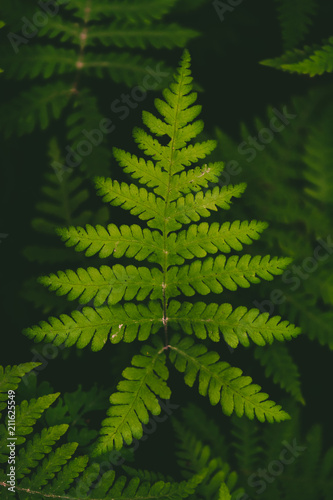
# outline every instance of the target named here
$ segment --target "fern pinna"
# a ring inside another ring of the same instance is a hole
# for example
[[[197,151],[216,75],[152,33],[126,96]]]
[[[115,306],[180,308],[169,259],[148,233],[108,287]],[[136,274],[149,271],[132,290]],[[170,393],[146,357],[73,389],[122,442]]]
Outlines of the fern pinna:
[[[70,300],[79,299],[81,305],[93,300],[94,306],[49,320],[25,330],[25,334],[37,342],[42,340],[82,348],[90,344],[93,351],[101,350],[109,339],[112,343],[150,340],[132,360],[132,366],[124,370],[123,379],[110,399],[112,405],[102,425],[101,437],[95,452],[100,453],[128,444],[142,436],[142,425],[148,422],[150,412],[156,416],[161,410],[158,398],[169,399],[171,391],[167,384],[169,373],[166,359],[185,376],[185,383],[191,387],[198,378],[200,395],[208,395],[212,405],[220,403],[224,412],[271,422],[284,420],[289,416],[253,383],[252,379],[220,359],[219,355],[193,339],[192,333],[201,340],[208,338],[219,343],[221,333],[225,342],[233,348],[240,344],[247,346],[251,342],[260,345],[292,338],[299,334],[298,328],[277,316],[271,318],[255,309],[247,310],[244,306],[233,309],[230,304],[179,301],[174,297],[213,293],[220,294],[225,289],[235,291],[239,287],[248,288],[250,284],[272,279],[283,272],[291,259],[266,256],[233,255],[228,258],[222,253],[213,258],[206,255],[241,250],[244,244],[251,244],[267,226],[264,222],[196,223],[218,208],[228,209],[233,198],[239,198],[245,189],[245,184],[208,188],[209,183],[217,183],[224,163],[218,162],[187,168],[205,158],[216,146],[216,141],[189,143],[203,130],[203,122],[196,119],[202,107],[194,104],[198,95],[192,91],[189,53],[185,51],[173,83],[163,92],[164,100],[156,99],[154,103],[162,118],[143,111],[143,121],[151,133],[168,140],[167,146],[141,128],[134,129],[134,140],[151,161],[114,148],[114,155],[126,173],[145,187],[100,177],[95,179],[97,191],[104,201],[123,208],[147,223],[148,227],[142,228],[138,225],[69,227],[58,231],[64,242],[89,256],[99,253],[101,258],[126,256],[140,261],[147,259],[150,267],[118,264],[93,268],[61,271],[39,279],[45,286]],[[164,332],[164,344],[158,332],[161,328]],[[170,338],[170,330],[176,330]]]

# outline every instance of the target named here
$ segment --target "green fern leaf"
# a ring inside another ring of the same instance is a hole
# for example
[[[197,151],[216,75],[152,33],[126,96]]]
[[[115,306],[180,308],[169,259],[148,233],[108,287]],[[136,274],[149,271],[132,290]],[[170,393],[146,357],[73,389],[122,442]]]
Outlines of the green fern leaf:
[[[218,251],[228,253],[233,249],[239,251],[243,249],[243,244],[250,244],[255,240],[259,239],[261,233],[267,226],[265,222],[250,221],[235,221],[232,223],[226,222],[221,225],[214,223],[210,225],[207,223],[202,223],[198,225],[192,225],[185,231],[180,231],[177,235],[173,234],[169,236],[169,251],[168,262],[170,265],[175,264],[182,264],[185,259],[200,258],[204,257],[209,253],[215,253]]]
[[[168,176],[167,172],[162,170],[159,166],[155,166],[152,161],[143,159],[131,154],[117,148],[113,148],[113,155],[121,167],[123,167],[125,173],[131,174],[132,177],[139,180],[139,182],[153,188],[156,194],[166,196],[168,189]]]
[[[89,459],[87,456],[81,456],[75,458],[71,460],[62,467],[56,478],[43,489],[43,494],[47,495],[47,494],[55,496],[59,495],[59,498],[68,489],[81,472],[85,470]],[[69,447],[67,444],[67,449],[63,448],[61,451],[61,459],[60,456],[60,452],[57,458],[58,464],[63,465],[63,461],[65,456],[66,463],[71,454],[67,452]],[[56,472],[58,472],[57,468],[52,469]],[[72,449],[76,448],[72,445]]]
[[[205,295],[211,292],[216,293],[221,293],[225,288],[234,292],[239,287],[248,288],[251,283],[259,283],[261,279],[272,280],[275,275],[282,274],[284,269],[292,260],[288,258],[267,257],[244,255],[241,257],[233,256],[228,259],[223,255],[218,255],[214,260],[211,256],[202,261],[194,261],[192,264],[181,267],[173,267],[168,271],[166,285],[166,293],[168,297],[173,297],[178,295],[182,292],[187,296],[193,296],[196,292]]]
[[[281,24],[283,41],[284,41],[284,48],[287,49],[293,48],[299,44],[304,38],[308,31],[309,26],[312,24],[312,18],[314,15],[316,8],[316,0],[297,0],[290,2],[287,0],[275,0],[277,4],[277,8],[279,15],[279,19]]]
[[[33,438],[27,442],[26,447],[20,450],[18,458],[18,464],[16,468],[16,477],[20,479],[30,474],[31,470],[37,467],[40,461],[45,455],[51,451],[53,445],[64,435],[68,428],[69,425],[63,424],[48,428],[44,428],[40,434],[34,434]]]
[[[126,300],[131,300],[136,297],[137,300],[144,300],[149,294],[152,299],[161,298],[162,292],[162,277],[161,272],[158,268],[149,269],[145,267],[137,268],[134,266],[122,266],[117,264],[111,268],[107,266],[102,266],[98,269],[90,267],[86,270],[80,267],[76,272],[71,270],[62,271],[58,271],[57,275],[53,274],[39,278],[39,282],[47,287],[51,290],[57,292],[57,295],[67,295],[67,300],[74,300],[78,298],[80,303],[85,304],[94,298],[94,306],[99,307],[106,301],[111,305],[115,304],[124,298]]]
[[[61,471],[63,465],[64,465],[70,460],[74,453],[77,447],[77,443],[69,443],[61,446],[47,456],[40,465],[38,469],[29,482],[29,489],[36,490],[40,490],[42,486],[45,486],[49,481],[53,479],[58,472]],[[22,485],[24,486],[27,480],[23,480]]]
[[[164,399],[170,399],[171,392],[165,382],[168,378],[168,370],[165,364],[166,360],[163,344],[156,340],[155,347],[143,346],[140,355],[133,356],[132,367],[125,369],[123,373],[124,380],[117,385],[117,392],[110,397],[110,401],[113,405],[108,411],[108,418],[103,421],[101,432],[102,436],[95,450],[96,455],[112,449],[120,450],[124,443],[131,444],[134,438],[139,439],[143,436],[142,424],[147,424],[149,420],[148,410],[154,415],[160,414],[161,410],[157,397]]]
[[[59,397],[60,393],[43,396],[37,399],[31,399],[29,402],[25,400],[21,404],[16,406],[15,423],[15,429],[16,445],[23,444],[26,440],[25,436],[32,432],[32,428],[45,410]],[[8,443],[4,424],[0,425],[0,462],[7,461],[8,456],[7,454],[7,445]]]
[[[229,210],[232,197],[240,197],[246,188],[246,184],[240,184],[235,186],[230,185],[222,187],[223,188],[216,187],[212,190],[208,190],[204,193],[201,191],[194,195],[191,192],[184,197],[178,198],[176,202],[171,202],[168,210],[166,214],[168,218],[174,218],[183,224],[186,224],[192,221],[197,221],[202,217],[207,217],[211,215],[210,211],[217,211],[217,207]]]
[[[148,220],[148,226],[154,228],[159,228],[163,223],[163,211],[164,205],[161,199],[157,197],[152,193],[143,188],[139,188],[134,184],[119,183],[110,179],[98,178],[95,181],[97,190],[97,194],[103,197],[103,202],[109,202],[113,205],[120,206],[134,215],[138,215],[141,220]],[[179,224],[174,221],[170,221],[170,230],[174,230],[175,228],[179,228]]]
[[[224,304],[220,305],[212,303],[207,305],[202,302],[191,304],[187,302],[180,303],[176,301],[171,301],[169,306],[168,319],[172,325],[179,324],[184,332],[190,334],[194,333],[199,339],[205,339],[207,336],[217,343],[220,339],[220,331],[225,341],[233,348],[237,347],[240,343],[247,348],[250,344],[250,339],[256,344],[261,346],[272,343],[275,339],[280,341],[289,340],[299,335],[300,329],[286,321],[281,321],[281,316],[275,316],[269,317],[268,313],[260,314],[259,310],[254,308],[249,310],[242,306],[233,310],[231,304]],[[259,348],[257,352],[262,352]]]
[[[178,371],[185,374],[185,383],[192,387],[197,377],[199,378],[199,393],[204,396],[208,395],[211,403],[215,405],[220,402],[223,411],[226,415],[230,415],[234,412],[239,417],[245,415],[252,420],[255,416],[259,421],[278,422],[290,418],[288,414],[282,410],[280,406],[271,401],[267,400],[268,395],[260,392],[260,386],[253,384],[251,377],[243,376],[241,369],[231,367],[228,363],[219,361],[220,357],[215,351],[207,352],[207,348],[201,344],[195,344],[191,338],[180,339],[176,334],[170,342],[170,359]]]
[[[68,347],[75,344],[79,348],[85,348],[91,341],[91,350],[96,351],[101,350],[109,338],[111,342],[115,344],[123,340],[126,342],[131,342],[137,338],[142,341],[147,339],[152,333],[156,333],[162,325],[163,312],[158,302],[151,302],[146,306],[141,304],[137,305],[132,303],[122,305],[108,306],[103,306],[95,310],[89,307],[85,307],[80,311],[73,311],[71,316],[62,314],[59,318],[50,317],[47,322],[41,322],[39,326],[35,326],[29,329],[24,330],[24,334],[38,342],[43,341],[53,342],[56,346],[63,343]]]
[[[174,175],[170,183],[170,201],[172,201],[178,197],[179,193],[188,193],[191,191],[199,191],[201,187],[207,188],[209,182],[216,183],[218,180],[219,176],[223,170],[224,166],[223,162],[207,163],[202,167],[196,167],[190,170],[181,172],[179,175]]]
[[[30,133],[38,126],[43,130],[47,128],[52,120],[59,118],[63,110],[69,101],[73,93],[69,85],[64,82],[58,82],[40,86],[35,86],[28,91],[24,91],[20,95],[16,97],[14,102],[10,102],[3,107],[0,123],[0,130],[3,131],[6,138],[10,137],[14,133],[20,136],[24,134]]]
[[[116,258],[125,256],[134,258],[139,261],[147,259],[152,262],[159,262],[162,255],[162,248],[163,240],[161,234],[157,231],[151,231],[146,228],[143,229],[137,225],[126,226],[122,224],[119,228],[113,224],[109,224],[106,228],[100,225],[94,226],[88,225],[84,228],[80,227],[75,227],[63,228],[56,230],[68,247],[75,246],[75,251],[85,251],[85,256],[90,257],[98,253],[100,258],[105,258],[111,255]]]
[[[295,49],[292,51],[288,51],[280,57],[273,59],[269,59],[261,61],[261,64],[293,73],[294,72],[301,74],[306,74],[312,77],[316,75],[321,75],[326,72],[333,72],[333,37],[330,37],[327,42],[322,45],[305,46],[303,49]]]

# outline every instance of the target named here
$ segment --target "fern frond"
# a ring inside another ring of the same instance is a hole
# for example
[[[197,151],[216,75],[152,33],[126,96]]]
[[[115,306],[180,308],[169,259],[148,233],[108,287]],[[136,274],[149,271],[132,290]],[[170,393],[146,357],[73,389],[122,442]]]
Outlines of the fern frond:
[[[0,55],[3,62],[6,73],[5,74],[7,78],[12,78],[21,79],[28,78],[33,79],[40,76],[46,79],[56,74],[72,73],[76,71],[77,53],[72,49],[59,48],[51,45],[41,46],[25,47],[24,52],[20,52],[13,58],[11,53],[7,51]]]
[[[85,19],[88,13],[90,20],[101,20],[103,17],[121,19],[127,19],[134,22],[145,21],[143,22],[151,21],[154,19],[161,19],[173,7],[177,0],[147,0],[140,2],[137,0],[134,1],[130,0],[113,0],[111,4],[108,0],[100,0],[96,3],[91,5],[88,12],[86,12],[84,4],[78,0],[71,0],[71,3],[65,7],[70,10],[75,10],[75,15],[81,19]]]
[[[69,488],[77,477],[86,469],[89,458],[88,456],[82,456],[71,459],[68,463],[64,464],[64,461],[69,461],[71,450],[75,451],[75,446],[72,445],[72,449],[67,445],[67,449],[63,447],[61,457],[60,459],[60,452],[57,457],[58,467],[53,467],[53,474],[58,471],[57,477],[53,479],[52,483],[49,482],[43,490],[43,493],[55,496],[59,495],[59,497]],[[60,471],[58,469],[59,465],[63,465]],[[49,469],[51,467],[47,464]]]
[[[142,304],[125,303],[125,305],[103,306],[95,310],[89,307],[84,307],[81,312],[76,310],[71,313],[71,316],[63,314],[58,318],[50,317],[47,322],[42,322],[38,325],[24,330],[24,334],[28,337],[33,339],[37,342],[44,341],[52,342],[56,345],[64,344],[68,347],[75,344],[80,349],[86,347],[91,341],[91,347],[92,351],[97,351],[103,348],[108,339],[115,344],[122,340],[126,342],[131,342],[137,338],[142,341],[147,339],[151,334],[156,333],[162,325],[163,313],[159,302],[150,302],[147,306]]]
[[[209,253],[214,253],[219,252],[229,253],[232,249],[238,251],[243,250],[243,244],[250,244],[255,240],[260,239],[260,233],[267,227],[267,223],[254,221],[242,221],[226,222],[222,224],[214,223],[210,225],[207,223],[201,223],[198,225],[191,225],[188,229],[169,236],[169,245],[170,251],[169,264],[182,264],[185,259],[200,258],[204,257]]]
[[[52,447],[66,432],[69,426],[65,424],[61,424],[48,428],[44,428],[40,434],[34,434],[33,438],[27,442],[26,447],[20,450],[18,458],[18,465],[16,469],[16,477],[20,479],[30,474],[31,470],[37,467],[41,459],[43,459],[46,454],[50,453]]]
[[[245,307],[241,306],[233,310],[231,304],[224,304],[220,305],[212,303],[208,305],[202,302],[198,302],[193,304],[186,302],[180,303],[176,301],[171,301],[169,305],[168,314],[168,319],[172,325],[179,324],[184,332],[188,334],[194,333],[199,339],[206,339],[208,334],[210,339],[216,342],[220,340],[219,332],[221,332],[226,343],[233,348],[237,347],[239,343],[246,347],[250,346],[250,339],[256,344],[261,346],[272,343],[275,339],[280,341],[289,340],[300,335],[300,329],[291,324],[287,321],[282,321],[280,316],[269,317],[269,313],[264,313],[260,314],[259,310],[254,308],[249,310]]]
[[[302,49],[295,49],[292,51],[288,51],[283,55],[274,59],[269,59],[261,61],[261,64],[285,71],[294,72],[301,74],[306,74],[312,77],[316,75],[321,75],[326,72],[333,72],[333,37],[330,37],[327,42],[326,42],[321,45],[306,46]]]
[[[269,281],[273,280],[274,275],[278,275],[282,274],[284,269],[291,261],[291,259],[266,256],[256,256],[244,255],[240,257],[233,255],[227,259],[224,255],[219,255],[214,259],[210,256],[203,261],[195,261],[191,264],[179,268],[175,266],[171,268],[167,271],[166,293],[168,297],[173,297],[179,295],[181,291],[187,296],[192,296],[197,292],[203,295],[206,295],[211,292],[216,293],[221,293],[225,288],[234,292],[239,287],[248,288],[251,283],[258,283],[263,279]]]
[[[15,429],[16,445],[23,444],[26,440],[25,436],[32,432],[32,428],[45,410],[59,397],[60,393],[56,393],[43,396],[37,399],[31,399],[29,402],[25,400],[19,405],[16,406],[15,423]],[[7,446],[8,443],[4,425],[0,425],[0,461],[7,461],[6,452],[8,451]]]
[[[316,0],[297,0],[290,2],[287,0],[275,0],[277,4],[277,8],[279,15],[279,19],[281,24],[283,41],[284,41],[284,49],[290,49],[296,47],[299,43],[303,41],[304,37],[307,33],[309,27],[312,23],[312,17],[314,16],[316,9]]]
[[[150,269],[143,267],[137,268],[134,266],[122,266],[117,264],[111,268],[107,266],[102,266],[98,269],[89,266],[87,270],[80,268],[75,271],[70,270],[62,271],[58,271],[57,275],[53,274],[39,278],[39,282],[53,291],[56,291],[57,295],[66,295],[68,300],[72,300],[79,299],[80,304],[85,304],[94,298],[94,306],[99,307],[107,300],[108,304],[113,305],[123,299],[128,300],[135,298],[140,301],[145,299],[149,294],[152,299],[161,298],[162,282],[162,274],[160,270],[156,268]]]
[[[251,378],[242,376],[242,371],[219,360],[218,353],[208,353],[204,346],[193,346],[192,339],[168,341],[168,325],[176,322],[171,313],[193,311],[195,323],[199,313],[197,305],[169,303],[169,299],[182,293],[186,296],[222,292],[224,288],[232,290],[265,280],[271,281],[275,275],[280,275],[291,259],[256,255],[210,257],[181,266],[185,258],[202,257],[209,252],[237,250],[258,237],[266,225],[257,221],[231,224],[190,226],[187,232],[175,233],[185,224],[207,216],[218,207],[229,208],[232,197],[240,197],[246,185],[214,187],[204,193],[199,187],[204,187],[222,171],[222,163],[206,164],[202,167],[194,164],[212,152],[216,146],[216,140],[188,144],[202,131],[202,123],[195,120],[201,108],[194,104],[198,95],[192,91],[189,53],[185,51],[178,71],[170,88],[164,91],[164,101],[157,99],[154,103],[162,118],[154,119],[152,114],[144,113],[144,123],[155,136],[169,136],[169,142],[163,146],[154,136],[137,127],[133,134],[138,147],[150,158],[149,162],[118,149],[113,152],[127,174],[148,187],[140,188],[135,184],[120,183],[109,178],[97,177],[95,181],[97,191],[104,201],[129,211],[157,231],[151,231],[135,226],[78,227],[60,230],[60,234],[68,244],[91,255],[101,252],[101,256],[110,256],[119,247],[118,256],[146,258],[160,267],[115,266],[61,271],[41,278],[41,282],[59,295],[85,303],[94,300],[94,307],[105,306],[100,309],[84,308],[82,313],[54,318],[25,332],[38,340],[46,338],[55,343],[78,343],[81,348],[90,342],[93,349],[100,350],[110,336],[112,344],[122,340],[144,339],[163,325],[165,336],[165,346],[154,336],[154,347],[142,348],[140,356],[132,358],[134,366],[124,371],[124,379],[110,400],[113,405],[103,425],[102,436],[95,453],[102,454],[142,436],[142,425],[148,422],[148,410],[155,414],[161,412],[157,397],[169,398],[170,391],[165,382],[168,376],[164,351],[171,350],[170,358],[179,371],[185,371],[185,381],[192,386],[198,374],[200,394],[209,394],[212,404],[221,402],[224,413],[242,415],[271,422],[285,420],[289,416],[253,383]],[[231,309],[229,305],[207,309],[205,304],[203,310],[212,314],[222,314],[226,323],[230,320],[229,329],[223,324],[221,331],[230,345],[249,344],[248,336],[258,344],[292,337],[299,333],[295,327],[277,317],[259,316],[257,310]],[[148,297],[153,301],[145,310],[133,303],[130,308],[125,304],[114,305],[121,301],[142,301]],[[221,324],[213,322],[214,329],[201,329],[200,337],[212,331],[216,341]],[[193,332],[200,330],[193,322]]]
[[[62,470],[62,466],[64,466],[72,457],[77,447],[77,443],[68,443],[59,447],[54,451],[53,451],[46,457],[44,459],[35,473],[29,482],[29,489],[34,490],[39,490],[55,477],[56,473]],[[24,479],[21,485],[24,485],[26,481]],[[72,476],[72,481],[75,477]],[[81,465],[81,472],[82,470],[82,463]]]
[[[201,344],[195,344],[191,338],[180,339],[176,334],[170,342],[170,360],[181,373],[185,373],[185,383],[192,387],[198,375],[199,383],[199,393],[204,396],[208,396],[211,404],[215,405],[220,402],[223,411],[226,415],[230,415],[234,412],[239,417],[245,415],[252,420],[255,416],[259,421],[278,422],[290,418],[288,414],[282,410],[280,406],[271,401],[267,400],[268,395],[260,392],[260,386],[253,384],[251,377],[243,376],[241,369],[232,367],[226,362],[219,361],[219,356],[215,351],[208,352],[206,347]]]
[[[141,354],[133,357],[131,367],[125,369],[123,373],[124,380],[117,385],[117,392],[110,396],[111,407],[108,411],[108,417],[102,423],[101,436],[94,453],[99,454],[112,449],[120,450],[124,443],[131,444],[134,438],[139,439],[143,436],[142,425],[149,422],[149,411],[154,415],[160,414],[161,410],[157,397],[164,399],[170,399],[171,392],[166,383],[169,373],[165,365],[166,359],[163,345],[160,340],[156,340],[154,347],[146,345],[141,348]]]
[[[100,225],[94,226],[87,224],[85,228],[79,227],[59,228],[57,232],[68,247],[74,246],[76,251],[85,251],[85,256],[90,257],[98,253],[100,258],[105,258],[111,255],[116,258],[125,256],[140,261],[147,259],[152,262],[160,262],[162,255],[162,248],[163,240],[161,234],[157,231],[151,231],[146,228],[143,229],[137,225],[126,226],[122,224],[119,228],[113,224],[109,224],[106,228]]]
[[[288,351],[287,346],[280,344],[276,345],[276,344],[264,349],[256,348],[254,353],[256,357],[264,367],[266,376],[273,376],[274,382],[279,384],[281,388],[285,389],[289,393],[298,401],[305,405],[305,402],[301,390],[301,386],[299,378],[299,372],[297,367]]]
[[[168,25],[162,24],[157,24],[134,26],[130,23],[126,24],[114,22],[109,26],[93,26],[88,30],[87,45],[95,45],[100,42],[105,46],[109,47],[113,45],[120,48],[127,47],[145,49],[151,46],[158,49],[165,48],[184,47],[188,42],[192,38],[199,35],[198,31],[182,27],[176,23],[172,23]]]
[[[7,407],[8,394],[7,390],[16,390],[21,380],[25,375],[38,366],[40,366],[40,363],[30,362],[12,366],[8,366],[4,369],[1,365],[0,368],[0,412]],[[6,403],[3,402],[6,401]]]
[[[0,128],[4,133],[5,137],[7,138],[14,134],[21,136],[25,134],[30,133],[38,126],[43,130],[47,128],[53,119],[58,119],[71,98],[73,91],[70,86],[64,82],[56,82],[41,86],[35,86],[28,90],[23,92],[12,101],[3,106],[2,117],[0,121]]]

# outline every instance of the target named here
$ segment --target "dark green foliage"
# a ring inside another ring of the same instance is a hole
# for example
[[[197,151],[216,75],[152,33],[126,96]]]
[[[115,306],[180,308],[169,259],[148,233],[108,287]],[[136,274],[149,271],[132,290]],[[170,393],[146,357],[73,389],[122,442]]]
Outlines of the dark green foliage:
[[[264,431],[253,421],[231,418],[231,435],[233,439],[233,447],[224,447],[218,451],[215,445],[222,435],[226,435],[225,429],[213,430],[212,434],[202,436],[195,424],[198,414],[202,427],[211,428],[211,421],[195,405],[184,409],[181,423],[176,421],[174,425],[178,442],[177,453],[181,470],[184,477],[188,477],[188,471],[200,470],[204,466],[208,468],[209,473],[198,488],[193,499],[207,499],[218,500],[222,498],[234,500],[249,498],[256,500],[294,500],[300,498],[307,500],[315,499],[328,500],[332,491],[333,447],[323,450],[321,425],[315,425],[303,436],[300,431],[300,424],[298,412],[292,406],[291,411],[293,418],[277,427],[267,426]],[[226,496],[219,496],[218,488],[224,478],[226,485]],[[230,472],[230,462],[236,465],[237,474]]]
[[[282,36],[285,49],[290,49],[300,44],[303,40],[308,31],[309,27],[312,23],[312,18],[316,10],[316,0],[295,0],[291,2],[287,0],[275,0],[279,16],[282,32]]]
[[[325,41],[320,45],[306,46],[302,49],[296,49],[290,50],[280,57],[273,59],[268,59],[260,62],[261,64],[286,71],[299,73],[308,75],[312,77],[316,75],[321,75],[326,72],[331,73],[333,70],[333,37],[331,37],[326,41]]]
[[[285,0],[276,0],[281,26],[285,52],[282,56],[261,61],[261,64],[288,72],[308,75],[312,77],[314,76],[333,71],[333,38],[331,37],[319,43],[312,43],[301,48],[299,46],[307,33],[312,22],[312,18],[316,12],[319,2],[318,0],[296,0],[292,2]]]
[[[33,132],[36,128],[47,129],[54,120],[66,120],[68,144],[75,150],[82,140],[84,131],[98,130],[104,118],[100,111],[96,96],[92,94],[90,77],[98,79],[106,76],[115,82],[133,86],[140,84],[144,91],[157,88],[161,82],[154,79],[154,74],[161,72],[165,75],[170,75],[170,69],[160,61],[145,56],[141,49],[152,47],[156,49],[182,47],[199,33],[191,29],[182,27],[176,23],[167,24],[163,19],[175,6],[177,0],[149,0],[145,2],[127,2],[101,0],[87,5],[83,2],[55,2],[49,7],[51,14],[44,14],[39,1],[25,5],[18,1],[17,7],[3,7],[4,20],[8,19],[8,29],[7,38],[0,51],[6,78],[21,80],[29,79],[35,82],[4,105],[0,121],[0,128],[8,138],[14,134],[21,135]],[[98,174],[105,175],[109,173],[110,158],[106,138],[111,131],[109,126],[108,131],[102,134],[97,147],[93,144],[92,152],[82,159],[80,168],[90,176]],[[21,36],[19,29],[26,19],[34,19],[36,12],[48,19],[27,38]],[[17,16],[20,11],[27,15],[19,21]],[[52,80],[48,83],[40,84],[41,79]],[[135,54],[131,49],[141,50]],[[64,165],[63,170],[67,169],[69,165]],[[149,79],[147,86],[145,78]]]
[[[268,220],[274,225],[274,229],[265,232],[261,239],[265,252],[280,247],[283,252],[296,260],[290,271],[285,273],[277,287],[281,292],[276,302],[264,305],[265,310],[272,314],[278,310],[283,314],[287,313],[290,320],[298,322],[306,335],[332,348],[331,311],[323,304],[332,305],[331,280],[332,260],[330,256],[332,201],[330,195],[332,188],[330,169],[332,121],[332,89],[328,86],[301,98],[296,98],[284,108],[293,117],[286,126],[280,121],[280,131],[274,134],[272,141],[260,150],[250,154],[244,145],[249,145],[250,137],[260,137],[260,131],[266,127],[277,108],[270,108],[264,120],[257,119],[254,127],[242,126],[241,137],[238,143],[219,131],[217,136],[224,144],[223,150],[229,159],[237,160],[249,185],[249,196],[245,199],[244,214],[265,211]],[[270,291],[264,289],[263,298],[270,298]],[[260,190],[261,196],[256,195],[255,188]],[[258,306],[261,300],[253,302]],[[255,161],[248,161],[255,157]]]
[[[81,260],[77,255],[73,255],[60,245],[56,236],[56,231],[59,225],[70,224],[82,224],[88,220],[92,223],[106,223],[108,216],[108,208],[104,207],[96,211],[86,208],[86,203],[89,198],[89,187],[82,176],[72,169],[63,169],[63,162],[57,140],[52,138],[49,145],[49,155],[50,163],[48,172],[44,174],[45,183],[40,190],[44,199],[35,205],[40,217],[33,218],[31,223],[34,230],[48,238],[50,243],[48,246],[35,245],[26,247],[23,251],[24,256],[31,262],[59,264],[64,264]],[[21,295],[27,300],[33,303],[35,307],[41,308],[44,314],[52,312],[60,313],[64,306],[63,301],[46,295],[34,277],[23,283]]]

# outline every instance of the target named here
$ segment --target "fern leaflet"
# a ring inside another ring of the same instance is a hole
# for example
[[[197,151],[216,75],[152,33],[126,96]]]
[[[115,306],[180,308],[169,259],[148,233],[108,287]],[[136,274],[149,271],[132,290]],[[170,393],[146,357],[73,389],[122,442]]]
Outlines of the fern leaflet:
[[[294,72],[301,74],[306,74],[312,77],[317,75],[321,75],[326,72],[333,72],[333,37],[330,37],[327,42],[326,42],[321,45],[306,46],[302,49],[296,49],[288,51],[283,55],[274,59],[269,59],[261,61],[261,64],[285,71]]]
[[[253,384],[250,376],[242,376],[242,371],[238,368],[231,367],[227,362],[221,362],[218,354],[214,351],[208,352],[206,347],[201,344],[195,344],[191,338],[182,339],[177,335],[170,340],[170,359],[178,371],[185,373],[185,383],[192,387],[198,375],[199,383],[199,394],[209,397],[211,404],[215,405],[220,402],[224,413],[230,416],[234,411],[238,417],[245,415],[252,420],[255,416],[259,421],[278,422],[289,418],[288,414],[272,401],[267,400],[268,395],[260,392],[260,386]]]
[[[143,436],[142,423],[147,424],[149,420],[148,409],[153,415],[157,415],[162,412],[156,396],[163,399],[170,399],[171,392],[165,382],[168,377],[168,370],[165,365],[166,359],[164,352],[164,348],[162,342],[156,342],[156,347],[143,346],[141,350],[141,354],[133,357],[132,364],[134,366],[125,369],[123,373],[124,380],[119,383],[117,387],[118,392],[111,396],[110,401],[113,405],[108,412],[108,418],[104,421],[101,433],[106,436],[102,436],[95,451],[97,455],[111,448],[119,449],[122,448],[124,442],[128,444],[132,443],[133,438],[139,439]]]

